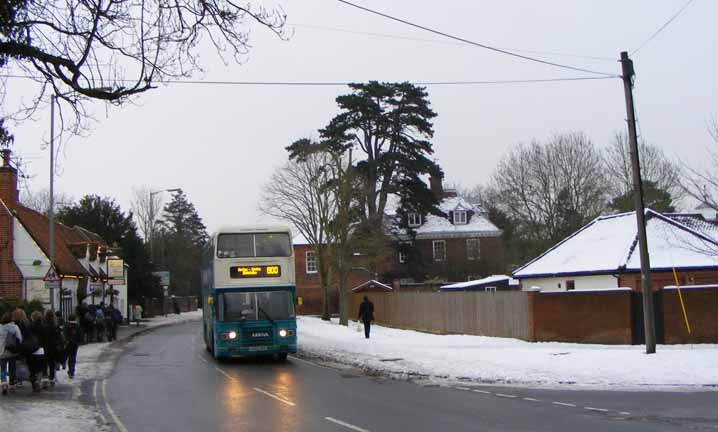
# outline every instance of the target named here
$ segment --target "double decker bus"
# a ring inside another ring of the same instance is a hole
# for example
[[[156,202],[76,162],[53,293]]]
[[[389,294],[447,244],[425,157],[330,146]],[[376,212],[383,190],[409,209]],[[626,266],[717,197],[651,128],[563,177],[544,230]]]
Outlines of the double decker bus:
[[[294,305],[295,299],[295,282],[294,259],[290,228],[283,226],[224,227],[213,235],[204,256],[202,272],[203,330],[207,350],[217,359],[234,356],[274,355],[283,360],[290,353],[296,353],[297,346],[296,318]]]

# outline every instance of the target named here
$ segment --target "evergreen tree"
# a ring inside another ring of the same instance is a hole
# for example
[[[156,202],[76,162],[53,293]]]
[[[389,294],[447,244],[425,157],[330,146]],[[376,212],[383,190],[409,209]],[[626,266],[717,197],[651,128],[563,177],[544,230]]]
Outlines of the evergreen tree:
[[[375,240],[383,235],[384,213],[390,193],[399,194],[402,208],[423,213],[440,214],[436,200],[420,177],[424,175],[440,175],[440,167],[429,157],[434,153],[430,139],[434,136],[432,120],[436,115],[431,109],[425,88],[406,83],[382,83],[371,81],[365,84],[350,84],[351,93],[337,97],[336,102],[341,110],[319,134],[334,153],[342,153],[357,147],[366,156],[355,164],[355,171],[362,190],[358,198],[361,209],[361,222],[354,235],[359,240],[364,239],[372,244],[365,247],[371,255],[376,251]],[[373,256],[374,265],[379,257]]]
[[[644,206],[662,213],[671,213],[675,212],[675,208],[671,194],[667,191],[658,187],[656,183],[652,181],[643,181],[644,202]],[[629,212],[635,210],[633,189],[614,198],[610,204],[610,208],[617,212]]]
[[[162,253],[159,260],[162,266],[171,272],[171,293],[178,295],[198,295],[201,289],[200,282],[200,268],[202,251],[209,239],[205,226],[193,205],[182,191],[174,193],[171,201],[165,205],[163,218],[159,221],[160,229],[160,243],[162,247]]]
[[[152,275],[152,267],[142,241],[137,232],[131,213],[125,214],[114,200],[108,197],[103,198],[96,195],[87,195],[78,202],[59,210],[57,220],[69,226],[79,226],[95,233],[101,237],[111,246],[116,245],[120,247],[119,256],[129,265],[128,280],[128,296],[134,300],[142,296],[159,296],[159,288],[157,278]]]

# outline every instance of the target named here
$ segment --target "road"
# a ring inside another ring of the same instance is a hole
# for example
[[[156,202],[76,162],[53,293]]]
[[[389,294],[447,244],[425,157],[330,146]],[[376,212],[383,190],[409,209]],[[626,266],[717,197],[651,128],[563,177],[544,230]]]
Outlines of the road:
[[[372,431],[579,431],[584,432],[614,430],[627,431],[718,430],[718,391],[689,393],[567,391],[477,386],[455,387],[425,386],[413,383],[363,375],[357,371],[336,370],[295,358],[280,362],[269,359],[240,359],[217,363],[204,350],[200,323],[189,323],[159,329],[134,339],[118,362],[112,375],[99,386],[100,406],[119,431]]]

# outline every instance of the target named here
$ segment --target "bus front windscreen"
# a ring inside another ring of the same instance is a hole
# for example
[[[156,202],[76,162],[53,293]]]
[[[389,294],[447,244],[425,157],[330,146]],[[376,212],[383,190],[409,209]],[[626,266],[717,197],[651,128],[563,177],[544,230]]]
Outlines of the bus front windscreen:
[[[292,293],[287,291],[269,291],[261,292],[233,292],[223,293],[220,298],[218,315],[219,321],[229,322],[244,321],[267,320],[282,320],[293,319],[295,316],[293,297]]]
[[[286,257],[291,256],[291,245],[288,233],[235,233],[230,234],[219,234],[217,241],[217,258],[241,258],[264,257]]]

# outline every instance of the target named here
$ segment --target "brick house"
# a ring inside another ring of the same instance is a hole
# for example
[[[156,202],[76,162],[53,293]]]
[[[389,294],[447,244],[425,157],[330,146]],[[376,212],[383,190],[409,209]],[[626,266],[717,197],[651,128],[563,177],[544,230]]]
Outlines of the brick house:
[[[399,230],[396,235],[396,254],[394,259],[392,272],[396,279],[419,282],[429,279],[444,281],[466,281],[504,272],[505,268],[503,242],[501,238],[502,231],[490,222],[484,209],[460,196],[453,190],[443,190],[441,179],[431,178],[431,190],[439,202],[439,208],[445,216],[427,215],[412,213],[408,214],[404,223],[412,231]]]
[[[392,252],[385,257],[376,270],[376,274],[371,273],[366,262],[366,255],[358,252],[353,254],[350,273],[346,285],[349,290],[371,279],[400,289],[401,283],[422,282],[428,279],[447,281],[465,281],[469,279],[477,279],[504,271],[504,253],[501,231],[489,221],[484,210],[480,206],[470,203],[452,190],[443,191],[440,180],[432,182],[432,191],[440,202],[439,207],[445,216],[410,214],[407,223],[414,233],[393,229],[398,219],[393,212],[387,212],[385,219],[387,231],[394,232],[391,246]],[[315,254],[308,242],[301,236],[294,238],[295,267],[297,295],[302,298],[302,304],[297,311],[304,314],[318,314],[321,310],[321,292],[317,272]],[[338,311],[338,295],[335,289],[330,289],[330,309],[332,313]]]
[[[53,305],[67,316],[74,308],[84,293],[96,293],[86,298],[86,302],[109,302],[112,296],[115,306],[125,311],[127,286],[115,286],[119,295],[102,297],[110,292],[107,282],[107,267],[108,245],[100,236],[80,227],[70,227],[56,222],[54,228],[54,260],[55,268],[61,280],[59,288],[51,299],[43,279],[50,267],[49,251],[50,245],[49,220],[47,216],[20,204],[17,183],[17,171],[11,164],[11,154],[9,150],[2,150],[3,164],[0,168],[0,298],[39,300],[47,306]]]
[[[559,291],[615,289],[621,287],[640,292],[640,259],[638,250],[635,212],[598,217],[578,231],[515,271],[513,277],[520,280],[523,290],[533,287],[539,288],[544,292]],[[708,223],[700,215],[662,214],[646,208],[646,228],[651,268],[651,278],[653,290],[658,290],[675,284],[673,269],[676,269],[680,286],[718,284],[718,226]]]

